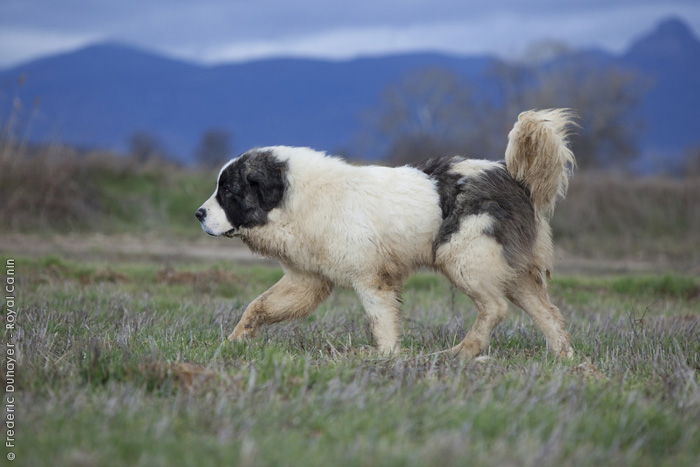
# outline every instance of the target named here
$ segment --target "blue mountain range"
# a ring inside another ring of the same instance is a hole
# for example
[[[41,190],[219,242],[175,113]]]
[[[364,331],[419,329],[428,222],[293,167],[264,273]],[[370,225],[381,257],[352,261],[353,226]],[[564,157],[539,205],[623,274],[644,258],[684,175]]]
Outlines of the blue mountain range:
[[[250,147],[281,144],[309,146],[334,152],[341,151],[351,153],[362,124],[362,114],[377,105],[384,89],[409,73],[426,68],[446,68],[462,76],[477,88],[489,89],[488,71],[498,60],[493,56],[470,57],[423,53],[334,61],[299,59],[271,59],[214,66],[203,66],[169,58],[120,44],[102,43],[70,53],[51,56],[0,71],[0,126],[10,121],[21,122],[16,128],[31,142],[59,143],[126,151],[130,136],[137,132],[151,133],[159,139],[168,153],[185,162],[190,161],[203,133],[211,129],[225,129],[233,135],[235,148],[242,151]],[[637,140],[643,157],[650,164],[660,156],[676,160],[689,148],[700,145],[700,42],[682,19],[666,19],[655,30],[635,41],[623,54],[615,55],[600,50],[579,51],[570,56],[570,60],[585,60],[586,66],[595,67],[615,66],[634,70],[650,84],[640,106],[641,117],[645,124]]]

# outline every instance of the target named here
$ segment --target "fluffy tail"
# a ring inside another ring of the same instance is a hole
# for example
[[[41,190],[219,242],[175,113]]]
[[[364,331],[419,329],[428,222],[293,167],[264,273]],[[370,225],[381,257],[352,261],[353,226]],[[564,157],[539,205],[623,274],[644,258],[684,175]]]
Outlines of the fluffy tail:
[[[551,109],[539,111],[527,111],[520,114],[517,121],[508,136],[509,140],[505,155],[507,169],[514,178],[527,186],[536,211],[547,216],[553,213],[555,202],[565,196],[568,188],[568,181],[575,164],[575,158],[568,146],[567,138],[570,127],[575,126],[573,113],[567,109]]]

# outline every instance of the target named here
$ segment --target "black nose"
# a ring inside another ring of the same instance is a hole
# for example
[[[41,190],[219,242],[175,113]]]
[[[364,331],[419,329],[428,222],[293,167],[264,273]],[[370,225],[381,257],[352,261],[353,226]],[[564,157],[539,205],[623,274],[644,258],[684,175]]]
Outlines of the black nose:
[[[201,208],[197,210],[195,214],[196,218],[201,222],[206,218],[206,210],[202,208]]]

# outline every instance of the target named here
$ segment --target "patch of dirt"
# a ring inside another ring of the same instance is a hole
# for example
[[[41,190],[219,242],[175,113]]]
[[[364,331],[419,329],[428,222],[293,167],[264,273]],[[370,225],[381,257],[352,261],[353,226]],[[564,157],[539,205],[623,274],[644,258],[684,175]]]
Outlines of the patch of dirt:
[[[602,373],[598,370],[596,366],[586,359],[586,361],[575,367],[570,370],[570,373],[578,376],[585,379],[607,380],[608,378]]]
[[[127,282],[131,279],[128,275],[106,268],[108,269],[100,270],[96,271],[95,273],[90,275],[86,274],[80,276],[80,282],[83,284],[87,284],[95,282],[105,282],[118,283]]]
[[[42,257],[53,255],[71,259],[126,260],[130,261],[149,260],[171,261],[186,260],[217,260],[247,262],[265,262],[266,260],[250,252],[241,241],[235,239],[202,237],[197,239],[188,239],[145,234],[141,236],[135,235],[74,234],[42,236],[35,234],[13,234],[0,234],[0,253],[33,257]]]
[[[212,269],[198,272],[186,271],[178,271],[171,268],[164,268],[157,273],[156,279],[169,285],[186,285],[201,286],[207,284],[219,284],[224,283],[229,284],[236,283],[245,285],[249,282],[240,276],[231,272],[218,269]]]
[[[203,388],[229,384],[233,382],[232,378],[222,372],[203,365],[185,362],[174,362],[152,361],[140,365],[138,371],[142,373],[141,377],[152,382],[158,387],[168,380],[172,380],[181,388],[187,390],[194,390],[199,388]]]
[[[687,274],[700,274],[700,265],[691,263],[681,263],[662,256],[652,259],[628,258],[585,257],[575,255],[555,245],[554,266],[553,274],[585,274],[589,275],[602,274],[608,275],[632,273],[655,273],[671,271]]]

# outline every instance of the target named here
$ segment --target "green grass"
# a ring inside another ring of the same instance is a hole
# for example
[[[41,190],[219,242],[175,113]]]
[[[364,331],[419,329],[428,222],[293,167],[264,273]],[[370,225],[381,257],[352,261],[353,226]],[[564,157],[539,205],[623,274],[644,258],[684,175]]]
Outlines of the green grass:
[[[564,296],[568,301],[585,303],[612,294],[618,298],[633,298],[636,302],[645,301],[652,305],[659,299],[668,298],[693,301],[700,298],[700,287],[696,278],[675,273],[665,273],[654,275],[647,274],[639,275],[628,275],[616,277],[595,278],[587,277],[572,277],[554,278],[550,287],[559,294]]]
[[[679,275],[557,278],[551,284],[553,299],[565,315],[578,356],[563,363],[547,353],[544,340],[528,318],[515,308],[495,331],[487,362],[462,362],[440,352],[459,341],[476,316],[472,302],[453,291],[445,279],[423,272],[409,279],[404,296],[404,352],[391,358],[376,353],[361,305],[351,292],[337,289],[309,320],[271,325],[251,342],[231,344],[226,339],[248,303],[281,276],[279,268],[218,263],[78,262],[51,255],[43,258],[17,258],[19,331],[14,337],[20,356],[17,374],[17,465],[359,465],[697,465],[700,460],[700,306],[697,279]],[[597,377],[580,366],[588,359],[601,372]]]
[[[108,170],[97,171],[96,178],[93,182],[97,187],[100,219],[99,229],[109,228],[113,231],[133,232],[135,227],[140,228],[142,232],[166,229],[170,232],[182,236],[192,235],[192,221],[195,211],[214,190],[215,180],[214,175],[208,172],[164,171],[150,171],[121,173]]]
[[[0,148],[0,209],[6,217],[0,228],[0,232],[47,233],[88,232],[97,231],[115,233],[167,233],[191,237],[196,230],[192,228],[195,211],[215,188],[216,172],[182,168],[166,161],[138,162],[131,158],[96,152],[79,155],[69,148],[36,148],[25,154],[10,144]]]

